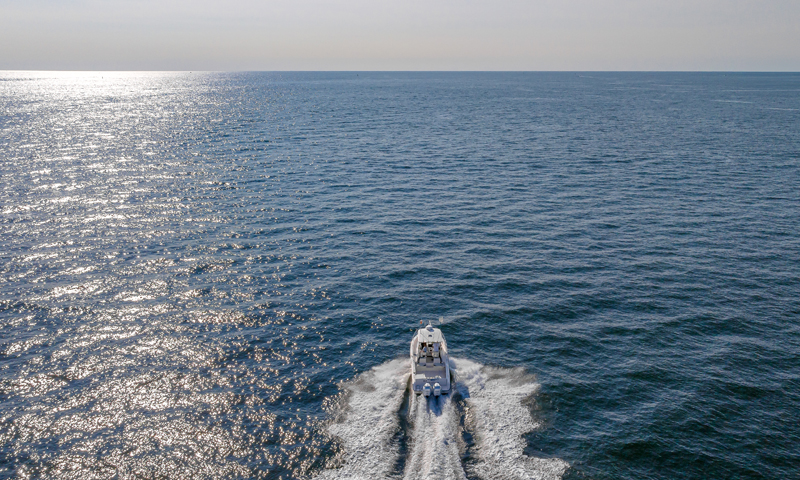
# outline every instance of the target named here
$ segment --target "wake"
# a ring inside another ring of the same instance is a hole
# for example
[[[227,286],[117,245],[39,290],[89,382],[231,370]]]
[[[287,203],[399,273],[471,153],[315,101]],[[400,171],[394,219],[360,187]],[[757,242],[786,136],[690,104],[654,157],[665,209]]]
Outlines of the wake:
[[[343,416],[329,425],[329,432],[341,439],[344,451],[341,468],[322,471],[318,479],[342,479],[465,480],[477,477],[485,480],[508,479],[560,480],[569,465],[564,460],[535,458],[524,455],[525,442],[522,435],[538,427],[522,401],[535,393],[539,387],[534,378],[520,369],[493,368],[467,360],[451,358],[451,368],[456,376],[455,391],[440,398],[417,396],[407,390],[409,379],[409,364],[407,359],[396,359],[378,366],[343,385]],[[407,401],[408,408],[404,419],[401,414]],[[404,443],[402,431],[408,432]]]

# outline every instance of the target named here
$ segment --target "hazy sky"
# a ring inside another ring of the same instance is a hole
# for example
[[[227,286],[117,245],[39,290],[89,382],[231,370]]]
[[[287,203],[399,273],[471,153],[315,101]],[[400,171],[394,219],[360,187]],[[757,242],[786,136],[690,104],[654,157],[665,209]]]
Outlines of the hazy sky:
[[[216,2],[199,0],[0,0],[0,69],[247,70],[743,70],[800,71],[800,0],[376,0],[233,0]]]

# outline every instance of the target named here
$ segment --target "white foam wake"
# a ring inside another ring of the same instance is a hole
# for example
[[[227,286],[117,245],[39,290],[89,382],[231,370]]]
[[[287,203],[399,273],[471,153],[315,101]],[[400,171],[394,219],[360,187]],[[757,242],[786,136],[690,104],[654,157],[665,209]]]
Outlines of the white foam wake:
[[[413,395],[409,409],[409,420],[412,430],[404,476],[405,480],[467,480],[461,461],[463,442],[460,441],[459,416],[450,395],[434,398]]]
[[[338,469],[326,470],[317,478],[324,479],[339,479],[368,480],[389,478],[397,460],[399,446],[392,443],[399,426],[398,412],[402,404],[409,377],[409,359],[396,359],[378,366],[358,376],[354,381],[344,384],[347,410],[343,419],[329,427],[330,432],[342,440],[345,453],[343,466]]]
[[[451,358],[451,366],[456,376],[455,388],[464,400],[464,426],[473,434],[472,460],[466,463],[470,474],[485,480],[506,479],[558,480],[569,466],[564,460],[534,458],[524,455],[525,442],[522,435],[538,427],[521,401],[534,394],[539,387],[534,378],[522,369],[492,368],[470,361]],[[344,462],[342,468],[324,471],[318,479],[391,479],[400,454],[395,439],[400,427],[399,413],[408,384],[409,362],[405,359],[397,359],[376,367],[343,386],[347,403],[345,417],[330,426],[330,432],[343,440]],[[429,399],[411,394],[408,416],[410,434],[402,478],[406,480],[466,480],[467,476],[462,461],[466,446],[462,438],[460,426],[462,415],[453,394]]]
[[[480,460],[472,468],[477,475],[484,480],[505,479],[560,479],[569,465],[561,459],[545,459],[529,457],[523,454],[525,443],[522,435],[539,427],[522,401],[536,392],[539,387],[533,376],[520,369],[493,368],[466,360],[453,360],[452,365],[457,377],[456,386],[464,397],[469,408],[466,421],[475,438],[476,457]]]

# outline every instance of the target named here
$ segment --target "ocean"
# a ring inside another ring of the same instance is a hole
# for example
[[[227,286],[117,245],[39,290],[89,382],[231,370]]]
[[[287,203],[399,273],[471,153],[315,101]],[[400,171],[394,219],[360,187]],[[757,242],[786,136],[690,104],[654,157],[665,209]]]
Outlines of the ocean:
[[[0,72],[0,478],[545,479],[800,479],[800,73],[417,73],[413,72],[251,73]],[[430,400],[408,394],[408,347],[415,330],[430,321],[446,335],[457,381],[453,394]]]

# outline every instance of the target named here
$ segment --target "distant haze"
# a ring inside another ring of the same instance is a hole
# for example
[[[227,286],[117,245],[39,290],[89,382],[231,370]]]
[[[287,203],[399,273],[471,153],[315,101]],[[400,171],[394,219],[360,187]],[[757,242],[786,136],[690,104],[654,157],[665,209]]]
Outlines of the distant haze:
[[[236,0],[213,2],[206,0],[74,0],[4,0],[0,5],[0,69],[113,70],[689,70],[800,71],[800,0],[498,0],[488,1],[466,0]]]

